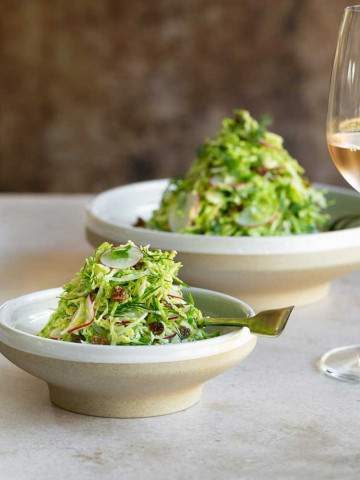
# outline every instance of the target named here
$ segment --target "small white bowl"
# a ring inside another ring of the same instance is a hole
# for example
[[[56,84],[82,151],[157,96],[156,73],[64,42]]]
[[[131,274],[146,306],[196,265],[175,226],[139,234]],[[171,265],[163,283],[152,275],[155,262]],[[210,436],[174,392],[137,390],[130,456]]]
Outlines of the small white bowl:
[[[256,338],[247,328],[232,330],[223,328],[222,335],[206,340],[172,345],[132,346],[108,346],[70,343],[37,337],[36,333],[43,327],[56,305],[62,289],[53,289],[32,293],[6,302],[0,309],[0,350],[10,361],[24,370],[48,383],[51,401],[62,408],[79,413],[108,417],[143,417],[167,414],[187,408],[199,401],[204,382],[219,374],[243,360],[255,348]],[[196,304],[205,314],[213,316],[251,316],[254,312],[250,307],[241,301],[220,293],[195,288],[190,290]]]
[[[87,236],[93,247],[106,240],[115,243],[125,242],[130,239],[139,244],[149,244],[153,247],[176,250],[179,254],[177,258],[184,264],[180,276],[191,285],[204,287],[228,293],[244,300],[258,309],[276,307],[293,304],[300,305],[316,301],[327,294],[331,280],[355,269],[360,266],[360,227],[335,232],[275,237],[227,237],[204,235],[179,234],[134,227],[137,217],[148,218],[159,203],[163,192],[168,184],[168,180],[157,180],[133,184],[109,190],[97,196],[87,210]],[[333,218],[346,214],[360,213],[360,195],[350,190],[324,185],[330,199],[337,203],[328,209]]]

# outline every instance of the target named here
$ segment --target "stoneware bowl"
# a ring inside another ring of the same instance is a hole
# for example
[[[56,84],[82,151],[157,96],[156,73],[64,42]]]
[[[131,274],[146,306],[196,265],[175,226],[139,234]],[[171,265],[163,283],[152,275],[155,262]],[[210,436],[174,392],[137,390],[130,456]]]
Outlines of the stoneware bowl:
[[[257,309],[276,307],[294,304],[299,305],[305,304],[318,300],[327,294],[331,280],[346,273],[356,269],[360,266],[360,228],[353,228],[340,231],[315,234],[274,237],[227,237],[181,234],[162,232],[132,226],[138,217],[148,218],[159,203],[163,192],[168,183],[167,179],[132,184],[107,191],[97,196],[87,209],[87,236],[93,247],[106,240],[116,243],[124,242],[130,239],[141,244],[146,244],[163,249],[173,249],[179,252],[178,258],[184,264],[181,274],[183,279],[191,285],[204,287],[224,292],[243,299]],[[321,186],[328,191],[328,197],[336,202],[329,209],[330,216],[337,218],[344,214],[360,213],[360,196],[348,189],[326,186]]]
[[[234,330],[224,329],[219,337],[201,341],[170,345],[136,346],[109,346],[68,343],[36,337],[37,333],[47,321],[57,302],[61,289],[52,289],[29,294],[9,301],[0,308],[0,351],[13,363],[24,370],[48,383],[51,401],[58,406],[77,413],[107,417],[143,417],[167,414],[188,408],[199,401],[204,383],[243,360],[255,348],[256,338],[247,328]],[[241,301],[220,293],[195,288],[190,289],[196,304],[205,314],[215,316],[248,316],[254,313],[250,307]]]

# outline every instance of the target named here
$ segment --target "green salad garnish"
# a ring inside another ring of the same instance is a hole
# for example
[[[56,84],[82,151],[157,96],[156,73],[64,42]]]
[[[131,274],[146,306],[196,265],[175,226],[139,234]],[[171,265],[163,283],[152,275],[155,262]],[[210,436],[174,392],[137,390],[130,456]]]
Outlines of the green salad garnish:
[[[72,342],[111,345],[142,345],[175,343],[205,339],[214,335],[207,333],[201,325],[203,317],[201,311],[195,307],[191,298],[184,299],[182,291],[183,282],[177,277],[181,264],[173,260],[177,253],[158,250],[152,250],[147,246],[137,246],[129,241],[126,245],[115,246],[109,243],[103,243],[92,256],[87,258],[84,265],[71,281],[65,285],[56,310],[51,316],[49,321],[38,336]]]
[[[199,148],[196,160],[184,178],[172,180],[162,199],[160,206],[153,213],[146,226],[153,229],[183,233],[219,235],[226,236],[256,236],[310,233],[321,230],[327,224],[328,216],[324,212],[326,200],[322,192],[311,187],[309,181],[303,176],[304,170],[283,146],[283,138],[266,130],[267,121],[258,122],[245,110],[235,110],[233,118],[225,118],[217,135],[213,138],[208,140]]]

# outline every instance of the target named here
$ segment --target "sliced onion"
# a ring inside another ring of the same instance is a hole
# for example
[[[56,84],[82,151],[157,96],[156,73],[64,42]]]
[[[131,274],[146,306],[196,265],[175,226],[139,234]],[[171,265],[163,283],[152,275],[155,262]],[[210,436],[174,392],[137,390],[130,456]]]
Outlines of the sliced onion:
[[[89,294],[84,301],[83,299],[77,311],[68,326],[62,333],[72,333],[76,331],[80,330],[90,325],[94,320],[94,310],[93,303]]]
[[[169,293],[168,295],[170,296],[179,298],[183,298],[182,293],[181,286],[177,285],[172,285],[171,290],[170,288]]]
[[[183,298],[182,293],[179,286],[173,285],[171,289],[168,294],[168,297],[170,297],[173,304],[185,304],[186,302]]]
[[[129,246],[121,246],[111,249],[107,251],[101,256],[100,260],[102,264],[108,267],[112,268],[121,269],[125,269],[131,267],[135,265],[140,261],[143,256],[139,248],[134,245]]]
[[[164,337],[164,339],[170,340],[176,336],[178,334],[175,332],[169,335]]]
[[[50,332],[49,337],[50,338],[55,340],[59,340],[61,337],[62,333],[61,329],[57,327]]]

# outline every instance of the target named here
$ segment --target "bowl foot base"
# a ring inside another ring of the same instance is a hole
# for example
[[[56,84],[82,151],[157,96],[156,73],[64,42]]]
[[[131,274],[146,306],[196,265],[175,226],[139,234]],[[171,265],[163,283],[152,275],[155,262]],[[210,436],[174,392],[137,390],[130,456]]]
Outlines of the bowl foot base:
[[[69,390],[62,387],[49,385],[50,399],[52,403],[61,408],[76,413],[93,416],[117,418],[138,418],[165,415],[187,409],[197,403],[200,399],[202,391],[202,385],[175,392],[169,392],[156,395],[137,396],[124,398],[119,394],[108,395],[74,390]]]

